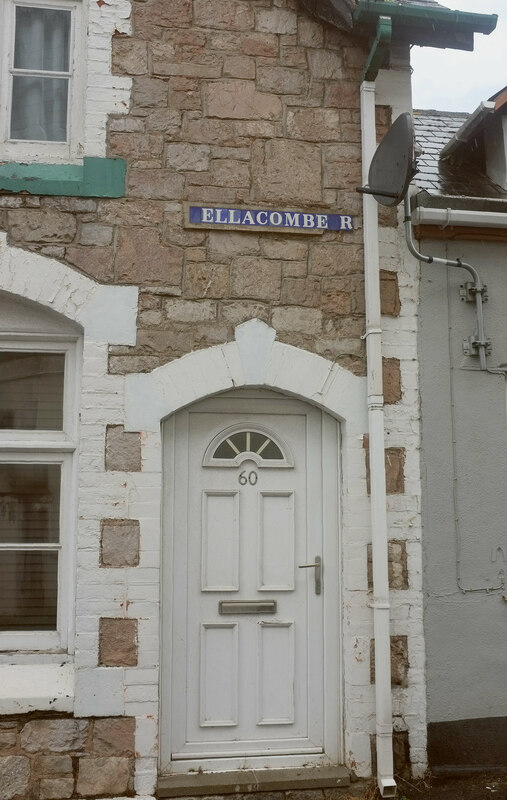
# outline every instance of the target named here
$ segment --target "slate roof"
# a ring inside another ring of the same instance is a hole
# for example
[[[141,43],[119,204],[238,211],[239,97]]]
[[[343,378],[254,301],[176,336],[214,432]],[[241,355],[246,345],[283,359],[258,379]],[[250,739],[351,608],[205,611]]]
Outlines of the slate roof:
[[[416,140],[423,152],[418,161],[419,171],[413,181],[422,189],[433,195],[505,199],[507,195],[501,188],[494,184],[473,160],[467,157],[466,149],[458,155],[447,159],[439,159],[441,150],[469,117],[467,113],[415,110],[413,115]]]

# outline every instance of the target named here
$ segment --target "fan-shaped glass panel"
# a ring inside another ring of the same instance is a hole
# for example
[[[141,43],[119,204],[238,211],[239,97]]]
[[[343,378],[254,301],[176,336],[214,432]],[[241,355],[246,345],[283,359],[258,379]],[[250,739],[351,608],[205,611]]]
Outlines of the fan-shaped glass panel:
[[[246,452],[254,453],[263,459],[270,460],[284,460],[284,456],[278,445],[268,435],[255,431],[238,431],[223,440],[217,447],[213,453],[212,459],[234,459],[239,455]]]

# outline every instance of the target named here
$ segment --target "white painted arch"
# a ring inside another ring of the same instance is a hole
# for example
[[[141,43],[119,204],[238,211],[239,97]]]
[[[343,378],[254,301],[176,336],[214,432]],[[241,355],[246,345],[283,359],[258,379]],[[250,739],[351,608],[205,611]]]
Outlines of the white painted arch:
[[[103,285],[54,259],[8,245],[6,233],[0,233],[0,290],[37,303],[60,314],[82,326],[85,340],[112,345],[134,345],[136,341],[136,322],[138,295],[138,288],[134,286],[111,286]]]
[[[237,388],[256,387],[268,388],[309,402],[326,411],[339,420],[346,422],[348,434],[364,434],[367,429],[366,379],[354,375],[337,364],[310,352],[276,341],[276,331],[258,319],[252,319],[235,328],[235,341],[193,352],[145,374],[131,374],[126,377],[125,396],[125,430],[152,432],[160,431],[160,421],[182,408],[210,396]]]

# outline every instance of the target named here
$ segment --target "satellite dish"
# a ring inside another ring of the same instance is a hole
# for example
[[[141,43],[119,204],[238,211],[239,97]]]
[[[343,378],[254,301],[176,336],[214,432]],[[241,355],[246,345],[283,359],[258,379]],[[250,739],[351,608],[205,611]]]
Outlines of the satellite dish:
[[[358,191],[373,195],[379,204],[389,206],[397,205],[405,198],[410,182],[417,171],[415,139],[412,118],[409,112],[405,112],[398,117],[380,143],[372,159],[368,175],[368,187],[360,187]]]

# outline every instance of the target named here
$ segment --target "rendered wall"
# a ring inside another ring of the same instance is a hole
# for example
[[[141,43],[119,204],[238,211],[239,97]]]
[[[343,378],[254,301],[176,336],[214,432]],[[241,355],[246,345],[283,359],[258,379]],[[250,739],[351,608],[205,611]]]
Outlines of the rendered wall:
[[[501,587],[507,563],[506,514],[507,436],[504,376],[478,372],[476,360],[463,357],[462,340],[475,332],[474,305],[460,301],[458,285],[469,278],[463,270],[421,265],[421,313],[420,336],[422,412],[423,505],[425,572],[425,629],[427,653],[428,719],[431,724],[506,717],[505,670],[507,643],[504,635],[506,608]],[[486,332],[494,344],[489,366],[507,362],[507,334],[505,323],[507,291],[503,266],[506,253],[505,244],[460,242],[431,246],[423,241],[422,251],[451,258],[462,257],[477,268],[490,293],[484,308]],[[475,727],[462,722],[463,746],[452,753],[439,746],[438,728],[430,726],[430,742],[434,733],[431,757],[434,764],[441,767],[447,762],[485,764],[499,760],[491,741],[505,745],[505,719],[502,733],[498,725]],[[440,729],[455,739],[461,735],[459,726]],[[462,590],[457,584],[458,560]]]

